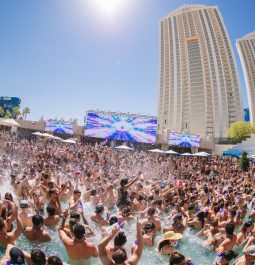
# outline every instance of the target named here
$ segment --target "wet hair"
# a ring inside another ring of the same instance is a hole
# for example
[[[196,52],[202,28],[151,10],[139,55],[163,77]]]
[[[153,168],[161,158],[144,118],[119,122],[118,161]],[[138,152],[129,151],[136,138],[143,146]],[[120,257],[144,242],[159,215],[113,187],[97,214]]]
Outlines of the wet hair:
[[[74,194],[81,194],[81,191],[79,189],[75,189],[74,192]]]
[[[49,196],[53,195],[51,194],[56,194],[58,192],[54,189],[50,189],[49,192]]]
[[[232,223],[228,223],[226,226],[226,234],[231,235],[233,235],[235,229],[235,225]]]
[[[63,265],[63,263],[59,257],[55,256],[50,256],[47,261],[47,265]]]
[[[185,258],[180,252],[174,251],[171,256],[169,261],[169,265],[177,265],[181,264],[184,260],[185,262]]]
[[[48,214],[50,215],[48,216],[54,216],[56,212],[56,210],[52,205],[48,205],[46,209]]]
[[[31,260],[33,264],[38,265],[45,265],[46,263],[46,257],[44,253],[44,252],[39,249],[35,249],[31,251]]]
[[[109,220],[109,224],[110,226],[116,223],[118,223],[118,221],[119,221],[117,216],[111,216]]]
[[[203,212],[199,212],[197,215],[197,217],[202,226],[203,229],[205,223],[204,219],[205,217],[205,213]]]
[[[153,216],[155,213],[156,212],[155,208],[150,207],[148,210],[148,212],[147,212],[149,216]]]
[[[40,215],[37,214],[32,217],[32,222],[34,226],[40,226],[38,225],[43,224],[43,217]]]
[[[113,251],[112,256],[112,258],[116,265],[117,264],[123,264],[127,259],[127,254],[125,249],[121,248],[117,248],[117,249]]]
[[[124,186],[128,184],[128,179],[127,178],[123,178],[122,180],[121,178],[120,185],[120,186]]]
[[[124,245],[125,243],[126,245],[127,239],[127,238],[124,232],[122,231],[121,231],[115,236],[114,240],[114,244],[116,247],[120,247]]]
[[[129,207],[125,207],[122,211],[122,214],[126,216],[127,216],[131,215],[131,209]]]
[[[230,213],[232,217],[235,217],[237,212],[235,211],[237,210],[230,210]]]
[[[77,219],[75,220],[80,220],[80,213],[76,211],[72,211],[70,214],[70,218]]]
[[[4,197],[5,199],[10,198],[10,201],[13,202],[13,197],[11,193],[7,192],[6,192]]]
[[[78,223],[74,225],[73,230],[74,236],[78,239],[82,239],[85,234],[85,227],[81,224]]]
[[[104,206],[100,204],[98,205],[96,205],[95,212],[97,214],[102,213],[104,210]]]
[[[154,229],[156,228],[154,223],[152,222],[147,222],[144,227],[143,230],[143,231],[145,234],[152,231],[152,230],[156,230]]]

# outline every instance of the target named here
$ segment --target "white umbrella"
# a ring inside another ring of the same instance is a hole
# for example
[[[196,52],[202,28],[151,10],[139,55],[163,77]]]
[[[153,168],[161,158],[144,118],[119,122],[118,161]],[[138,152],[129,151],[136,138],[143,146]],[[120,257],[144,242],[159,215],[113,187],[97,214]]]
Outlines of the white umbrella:
[[[115,149],[128,150],[133,150],[133,149],[129,147],[124,145],[120,145],[120,146],[115,147]]]
[[[58,140],[64,140],[62,138],[55,136],[52,135],[47,133],[43,133],[41,136],[53,139]]]
[[[192,154],[188,153],[184,153],[180,155],[184,156],[192,156]]]
[[[20,124],[13,119],[9,119],[1,118],[0,121],[0,125],[14,127],[20,127]]]
[[[178,154],[178,153],[172,150],[169,150],[164,153],[168,154]]]
[[[71,139],[65,139],[67,140],[62,140],[62,142],[67,143],[76,144],[76,141],[75,141]]]
[[[42,136],[42,133],[38,132],[34,132],[35,133],[31,133],[33,134],[31,135]]]
[[[160,153],[165,153],[165,152],[159,149],[151,149],[153,150],[148,150],[149,152]]]
[[[210,154],[205,152],[199,152],[192,155],[197,156],[205,157],[210,156]]]

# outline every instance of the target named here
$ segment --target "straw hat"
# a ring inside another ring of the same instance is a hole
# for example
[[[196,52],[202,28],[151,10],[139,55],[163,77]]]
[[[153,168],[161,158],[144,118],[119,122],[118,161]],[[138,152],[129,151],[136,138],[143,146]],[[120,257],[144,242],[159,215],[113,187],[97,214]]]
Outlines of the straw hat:
[[[182,234],[178,233],[176,233],[173,231],[169,231],[165,233],[164,232],[163,239],[160,240],[158,244],[159,244],[164,241],[168,240],[171,241],[169,240],[174,241],[179,240],[183,237]]]

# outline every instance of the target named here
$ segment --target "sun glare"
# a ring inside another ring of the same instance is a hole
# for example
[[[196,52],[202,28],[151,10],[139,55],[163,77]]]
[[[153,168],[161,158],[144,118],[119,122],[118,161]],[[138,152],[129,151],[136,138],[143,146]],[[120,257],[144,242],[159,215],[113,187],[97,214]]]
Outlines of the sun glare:
[[[122,9],[124,4],[125,4],[126,0],[91,0],[91,2],[96,10],[100,12],[104,15],[111,17],[112,17],[116,16],[118,12]]]

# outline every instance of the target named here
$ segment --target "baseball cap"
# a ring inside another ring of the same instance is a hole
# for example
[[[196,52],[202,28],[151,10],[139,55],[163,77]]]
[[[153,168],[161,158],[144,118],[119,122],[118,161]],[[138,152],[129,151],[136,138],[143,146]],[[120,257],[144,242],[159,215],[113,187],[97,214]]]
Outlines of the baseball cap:
[[[255,245],[250,245],[250,246],[246,248],[247,249],[242,252],[246,255],[252,256],[255,256]]]
[[[10,261],[12,265],[23,265],[27,264],[25,262],[25,258],[24,254],[21,249],[17,248],[18,247],[15,247],[11,248],[11,249],[9,253],[10,257]]]

